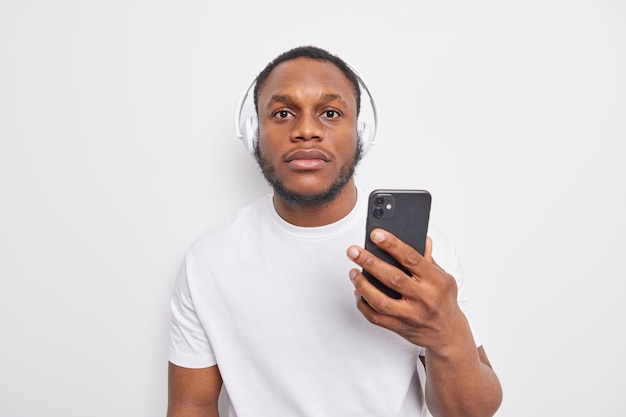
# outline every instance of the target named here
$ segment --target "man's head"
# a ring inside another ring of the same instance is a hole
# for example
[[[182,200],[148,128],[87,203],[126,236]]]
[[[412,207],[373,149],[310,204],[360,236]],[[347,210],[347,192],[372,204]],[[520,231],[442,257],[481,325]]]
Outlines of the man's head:
[[[254,98],[259,124],[259,139],[255,148],[255,155],[265,177],[279,197],[288,204],[296,206],[321,206],[334,200],[348,183],[352,182],[355,168],[361,156],[361,142],[357,136],[357,120],[360,107],[360,90],[357,76],[345,62],[323,50],[313,47],[300,47],[284,53],[271,62],[258,76],[254,92]]]
[[[257,76],[254,91],[254,105],[258,115],[258,97],[259,91],[263,86],[267,78],[275,67],[284,62],[299,58],[308,58],[319,61],[331,63],[341,70],[352,85],[354,90],[355,97],[357,105],[357,117],[360,111],[361,93],[359,85],[358,77],[348,64],[340,58],[323,49],[312,46],[303,46],[294,48],[283,53],[278,56],[267,65]]]

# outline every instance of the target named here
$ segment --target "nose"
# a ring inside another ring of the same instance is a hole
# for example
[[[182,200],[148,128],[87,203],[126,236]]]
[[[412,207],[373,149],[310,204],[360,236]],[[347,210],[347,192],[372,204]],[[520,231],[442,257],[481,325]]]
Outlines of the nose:
[[[301,114],[294,126],[291,136],[291,140],[295,142],[296,141],[321,140],[323,137],[323,129],[321,125],[321,122],[317,116],[313,114]]]

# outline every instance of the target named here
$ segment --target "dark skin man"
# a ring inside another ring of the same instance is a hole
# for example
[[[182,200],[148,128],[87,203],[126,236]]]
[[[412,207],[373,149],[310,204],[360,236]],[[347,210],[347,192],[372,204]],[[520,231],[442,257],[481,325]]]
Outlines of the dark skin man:
[[[275,67],[265,81],[258,96],[259,140],[259,160],[264,174],[274,189],[274,203],[277,213],[292,225],[311,227],[327,225],[343,218],[354,208],[357,196],[353,175],[358,160],[357,145],[357,106],[353,87],[341,70],[329,62],[302,57],[286,61]],[[347,255],[358,267],[348,272],[355,289],[357,309],[372,323],[395,332],[413,344],[425,347],[426,397],[428,408],[434,416],[492,416],[500,405],[502,393],[500,385],[482,346],[477,348],[467,320],[457,303],[457,289],[455,279],[438,266],[432,256],[432,241],[428,239],[424,257],[383,229],[372,231],[372,240],[402,263],[411,272],[411,277],[377,258],[359,246],[347,247]],[[183,368],[170,363],[168,417],[200,417],[219,416],[217,402],[222,382],[218,366],[198,369]],[[372,286],[362,274],[361,268],[367,269],[387,286],[402,294],[402,299],[391,299]]]

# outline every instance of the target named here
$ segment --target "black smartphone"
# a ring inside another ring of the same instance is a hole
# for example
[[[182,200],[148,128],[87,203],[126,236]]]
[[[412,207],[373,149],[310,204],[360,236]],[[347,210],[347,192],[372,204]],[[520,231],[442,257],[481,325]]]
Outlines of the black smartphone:
[[[430,193],[425,190],[387,189],[379,189],[371,192],[369,196],[366,229],[365,248],[384,261],[401,269],[410,276],[408,271],[394,258],[374,244],[370,239],[370,232],[376,228],[382,228],[392,233],[404,242],[411,246],[423,255],[426,241],[432,197]],[[382,292],[395,299],[401,298],[401,294],[383,284],[368,272],[364,270],[363,272],[367,279]]]

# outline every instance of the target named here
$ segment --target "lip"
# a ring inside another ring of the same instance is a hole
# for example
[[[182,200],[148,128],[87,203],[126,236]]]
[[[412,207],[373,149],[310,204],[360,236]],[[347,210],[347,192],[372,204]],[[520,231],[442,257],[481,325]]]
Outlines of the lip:
[[[307,171],[321,169],[330,161],[330,158],[323,152],[317,149],[298,149],[288,154],[285,158],[286,163],[294,170],[302,170]]]
[[[326,154],[321,151],[317,149],[300,149],[288,154],[285,159],[288,163],[293,161],[300,160],[320,160],[325,162],[329,162],[330,158]]]

